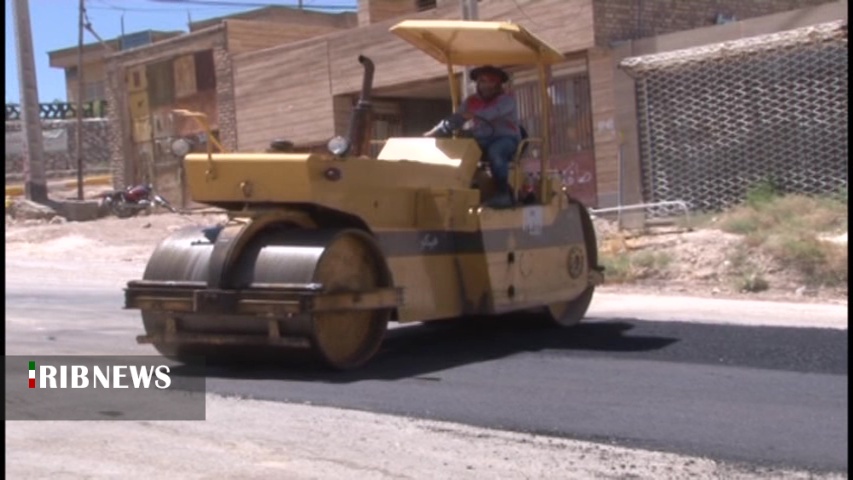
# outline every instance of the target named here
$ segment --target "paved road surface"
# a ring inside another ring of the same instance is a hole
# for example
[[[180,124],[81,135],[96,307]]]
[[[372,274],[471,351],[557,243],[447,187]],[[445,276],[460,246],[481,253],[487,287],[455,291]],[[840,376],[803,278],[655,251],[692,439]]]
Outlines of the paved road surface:
[[[435,419],[683,453],[754,464],[825,471],[846,471],[848,426],[847,330],[742,326],[693,323],[689,315],[677,321],[650,321],[633,318],[640,315],[629,303],[621,312],[617,304],[609,303],[591,311],[592,320],[574,332],[534,329],[515,318],[488,325],[476,324],[419,325],[393,329],[382,351],[366,369],[355,373],[338,374],[290,369],[213,368],[208,383],[210,391],[285,402],[302,402]],[[138,353],[151,351],[132,342],[141,327],[135,312],[120,312],[121,291],[96,285],[63,287],[50,279],[31,275],[9,283],[6,291],[7,353]],[[789,313],[767,303],[768,319]],[[760,305],[747,316],[762,318]]]

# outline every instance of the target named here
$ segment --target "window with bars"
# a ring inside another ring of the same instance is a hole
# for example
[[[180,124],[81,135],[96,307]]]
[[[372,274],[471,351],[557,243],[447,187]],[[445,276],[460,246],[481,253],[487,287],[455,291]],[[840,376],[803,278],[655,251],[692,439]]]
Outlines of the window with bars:
[[[432,9],[435,9],[437,5],[436,0],[415,0],[416,11],[424,11]]]
[[[89,102],[98,100],[102,100],[106,98],[106,86],[105,81],[97,81],[95,82],[84,83],[84,101]]]
[[[554,78],[550,89],[551,109],[550,151],[552,157],[562,157],[578,152],[593,149],[593,136],[589,82],[588,74],[577,74],[568,76]],[[519,106],[519,113],[522,124],[527,130],[530,137],[542,137],[543,129],[541,123],[540,92],[536,81],[517,85],[513,90]]]

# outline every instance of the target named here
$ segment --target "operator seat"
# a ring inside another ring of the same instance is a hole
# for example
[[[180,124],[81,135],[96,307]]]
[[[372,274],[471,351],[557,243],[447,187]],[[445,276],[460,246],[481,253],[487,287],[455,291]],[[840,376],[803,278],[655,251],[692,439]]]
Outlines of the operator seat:
[[[486,152],[482,152],[482,154],[472,180],[471,188],[480,190],[481,194],[481,198],[484,202],[494,194],[495,189],[491,181],[488,160],[486,156]],[[519,125],[521,141],[507,169],[511,172],[516,168],[520,168],[519,162],[526,152],[529,146],[531,140],[527,131],[523,125]]]

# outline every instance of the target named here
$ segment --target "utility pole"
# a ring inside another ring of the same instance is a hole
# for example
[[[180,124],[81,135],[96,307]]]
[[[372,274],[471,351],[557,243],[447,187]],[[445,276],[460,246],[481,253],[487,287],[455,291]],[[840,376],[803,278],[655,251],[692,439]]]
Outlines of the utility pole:
[[[478,0],[461,0],[462,14],[463,20],[479,20],[478,9]],[[464,69],[462,80],[462,88],[463,98],[464,98],[473,93],[474,89],[470,85],[469,77],[471,69],[469,66]]]
[[[77,71],[77,88],[78,86],[77,101],[76,143],[77,163],[77,190],[78,200],[82,201],[84,197],[83,192],[83,122],[84,88],[83,55],[84,21],[85,8],[84,4],[84,0],[79,0],[79,21]]]
[[[47,187],[45,175],[43,140],[41,124],[39,113],[39,104],[31,28],[31,24],[27,0],[13,0],[12,3],[15,26],[21,106],[21,120],[23,137],[22,148],[24,166],[25,184],[24,188],[26,198],[32,201],[44,204],[48,203]]]

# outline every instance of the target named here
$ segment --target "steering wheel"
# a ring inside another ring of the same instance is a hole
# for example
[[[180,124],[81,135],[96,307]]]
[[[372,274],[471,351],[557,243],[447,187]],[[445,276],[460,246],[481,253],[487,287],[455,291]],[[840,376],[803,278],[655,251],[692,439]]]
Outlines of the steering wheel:
[[[445,138],[453,136],[454,131],[456,131],[458,136],[464,138],[473,138],[473,129],[469,128],[461,128],[455,129],[450,117],[446,117],[440,121],[437,125],[423,135],[425,137],[430,137]],[[489,134],[486,136],[492,136],[497,131],[494,125],[490,120],[475,114],[474,119],[481,122],[489,127]]]

